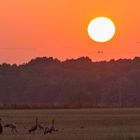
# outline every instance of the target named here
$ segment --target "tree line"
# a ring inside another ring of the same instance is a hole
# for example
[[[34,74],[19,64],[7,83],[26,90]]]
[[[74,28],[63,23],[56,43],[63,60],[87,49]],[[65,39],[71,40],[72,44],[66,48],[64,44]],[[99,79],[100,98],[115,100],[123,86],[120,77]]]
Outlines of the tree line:
[[[136,57],[132,60],[130,59],[123,59],[106,61],[96,62],[87,57],[81,57],[77,59],[68,59],[64,61],[59,60],[51,57],[38,57],[24,64],[18,65],[14,64],[10,64],[4,63],[0,65],[0,109],[5,107],[10,108],[46,108],[59,108],[63,107],[64,108],[103,107],[140,107],[140,57]]]

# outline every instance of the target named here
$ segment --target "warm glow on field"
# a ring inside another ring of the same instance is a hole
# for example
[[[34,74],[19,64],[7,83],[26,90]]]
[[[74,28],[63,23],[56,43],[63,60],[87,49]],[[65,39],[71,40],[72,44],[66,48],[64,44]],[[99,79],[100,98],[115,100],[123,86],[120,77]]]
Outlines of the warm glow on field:
[[[114,36],[115,32],[115,26],[113,22],[109,19],[105,17],[99,17],[94,19],[89,23],[88,28],[88,33],[91,39],[93,39],[95,41],[100,42],[104,42],[108,41]]]

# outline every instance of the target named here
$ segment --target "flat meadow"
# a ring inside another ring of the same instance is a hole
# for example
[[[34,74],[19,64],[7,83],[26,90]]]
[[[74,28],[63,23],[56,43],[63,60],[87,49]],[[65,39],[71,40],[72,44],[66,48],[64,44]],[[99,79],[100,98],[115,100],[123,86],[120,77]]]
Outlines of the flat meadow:
[[[17,127],[18,133],[12,132],[10,128],[4,128],[3,132],[0,136],[0,140],[140,140],[140,109],[127,109],[123,108],[125,109],[57,109],[35,110],[0,110],[0,116],[2,119],[2,125],[4,125],[8,123],[16,123]],[[38,123],[45,127],[49,124],[50,124],[53,118],[55,121],[55,126],[58,130],[57,132],[53,132],[49,134],[44,135],[42,130],[37,129],[36,131],[31,134],[30,135],[28,131],[35,123],[35,118],[38,117]]]

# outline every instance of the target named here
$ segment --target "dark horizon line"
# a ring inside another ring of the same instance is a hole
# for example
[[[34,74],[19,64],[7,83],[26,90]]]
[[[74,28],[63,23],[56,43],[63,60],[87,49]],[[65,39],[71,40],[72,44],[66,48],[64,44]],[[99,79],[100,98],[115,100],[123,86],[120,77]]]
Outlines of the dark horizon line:
[[[93,63],[101,63],[106,62],[106,63],[114,61],[115,62],[122,60],[122,61],[125,60],[132,61],[138,58],[140,58],[140,56],[136,56],[132,58],[117,58],[119,59],[112,58],[108,60],[98,60],[100,61],[96,60],[98,61],[93,61],[93,59],[92,59],[88,56],[82,56],[75,58],[67,58],[63,60],[61,60],[55,57],[50,56],[46,57],[48,56],[39,56],[41,57],[36,57],[32,58],[29,60],[25,62],[21,63],[17,64],[19,63],[11,63],[5,62],[1,62],[0,65],[6,64],[11,65],[17,65],[18,66],[27,64],[34,60],[41,59],[50,59],[60,61],[58,62],[63,63],[69,61],[74,61],[82,59],[86,59],[92,62]]]

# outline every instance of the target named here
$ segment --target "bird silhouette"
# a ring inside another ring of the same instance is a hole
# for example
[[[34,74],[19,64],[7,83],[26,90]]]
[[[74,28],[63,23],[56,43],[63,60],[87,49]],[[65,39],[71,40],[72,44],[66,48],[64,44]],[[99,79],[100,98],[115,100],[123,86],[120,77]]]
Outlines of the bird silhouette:
[[[38,126],[39,130],[43,130],[44,132],[44,127],[40,124],[38,124]]]
[[[59,131],[55,128],[54,121],[53,119],[52,122],[52,123],[45,128],[44,133],[44,134],[51,133],[54,131]]]
[[[29,133],[34,132],[37,130],[38,126],[38,118],[36,118],[36,122],[35,125],[33,125],[29,130],[28,129]]]
[[[0,133],[1,135],[3,131],[3,127],[1,123],[2,119],[0,117]]]
[[[7,123],[9,124],[5,124],[4,127],[11,128],[12,132],[16,132],[17,134],[18,130],[17,132],[17,127],[15,123]]]

